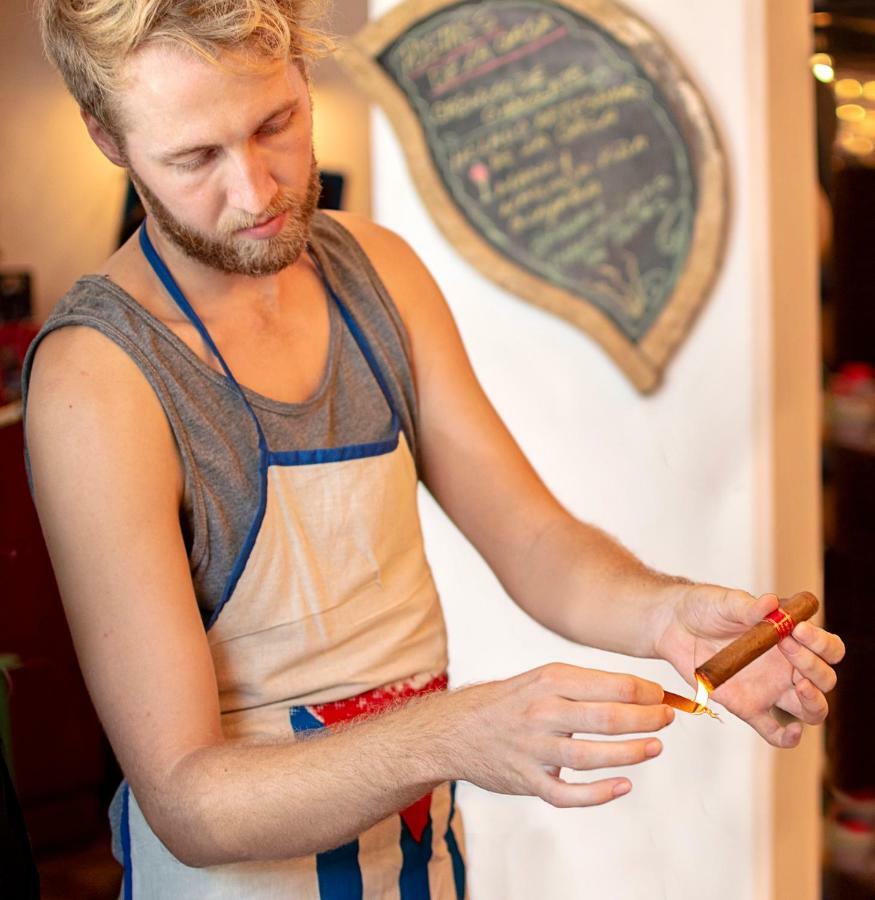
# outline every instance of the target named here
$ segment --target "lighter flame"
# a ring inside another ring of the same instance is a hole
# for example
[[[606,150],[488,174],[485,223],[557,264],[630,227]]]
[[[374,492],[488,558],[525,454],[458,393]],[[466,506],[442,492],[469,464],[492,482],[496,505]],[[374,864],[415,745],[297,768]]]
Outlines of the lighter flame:
[[[719,716],[707,706],[711,690],[709,685],[703,677],[696,673],[697,689],[694,701],[696,704],[695,714],[706,714],[719,720]]]

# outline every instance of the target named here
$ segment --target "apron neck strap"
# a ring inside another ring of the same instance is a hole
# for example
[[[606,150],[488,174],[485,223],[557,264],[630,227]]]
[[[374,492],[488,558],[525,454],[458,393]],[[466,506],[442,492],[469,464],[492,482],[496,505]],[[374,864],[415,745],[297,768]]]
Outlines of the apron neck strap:
[[[387,403],[393,418],[393,423],[399,418],[391,392],[371,346],[360,327],[358,323],[330,285],[328,287],[346,325],[368,365]]]
[[[144,255],[162,284],[182,312],[196,329],[221,367],[229,382],[239,395],[255,424],[260,446],[267,449],[266,440],[260,423],[242,388],[236,379],[202,321],[184,294],[163,260],[150,240],[145,220],[139,230],[139,242]]]
[[[144,255],[167,292],[198,332],[218,362],[230,383],[238,393],[256,425],[260,446],[267,450],[267,443],[260,423],[250,403],[205,326],[153,245],[148,234],[147,225],[145,220],[139,229],[139,242]],[[314,256],[324,284],[367,363],[389,407],[392,417],[393,430],[400,425],[400,421],[391,391],[371,346],[359,325],[326,278],[318,259]]]

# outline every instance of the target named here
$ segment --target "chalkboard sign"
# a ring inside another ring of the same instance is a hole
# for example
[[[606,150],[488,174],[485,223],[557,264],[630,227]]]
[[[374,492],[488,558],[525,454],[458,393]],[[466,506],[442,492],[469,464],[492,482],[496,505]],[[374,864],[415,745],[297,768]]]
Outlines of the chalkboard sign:
[[[596,337],[642,390],[652,389],[702,301],[718,266],[725,221],[725,164],[702,99],[657,36],[639,20],[614,3],[589,1],[495,0],[456,3],[416,0],[403,4],[359,34],[343,58],[387,110],[401,134],[416,183],[441,227],[463,254],[488,275],[528,300],[557,312]]]

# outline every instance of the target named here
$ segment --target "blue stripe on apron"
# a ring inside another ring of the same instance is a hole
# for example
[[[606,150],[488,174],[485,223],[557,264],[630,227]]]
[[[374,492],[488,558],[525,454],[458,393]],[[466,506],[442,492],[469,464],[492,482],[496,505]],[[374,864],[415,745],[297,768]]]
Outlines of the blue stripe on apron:
[[[321,900],[363,900],[363,886],[361,870],[358,860],[359,844],[357,839],[333,850],[316,854],[317,875]]]
[[[132,880],[132,867],[129,810],[129,785],[125,784],[122,796],[121,829],[121,837],[123,856],[123,900],[132,900],[133,893]]]
[[[416,841],[406,823],[401,819],[401,847],[403,860],[399,880],[400,900],[430,900],[428,864],[432,854],[433,824],[429,816],[429,822],[423,832],[421,843]]]
[[[290,722],[293,732],[296,733],[320,729],[325,726],[304,706],[290,708]]]
[[[356,839],[332,850],[316,854],[316,870],[321,900],[363,900],[363,880],[358,858],[360,842]],[[290,708],[290,722],[294,733],[298,733],[317,730],[324,727],[323,723],[318,719],[304,706]]]
[[[465,864],[454,833],[452,827],[455,810],[456,783],[452,782],[450,786],[451,796],[451,802],[447,830],[445,834],[445,840],[451,857],[457,900],[464,900],[466,887],[466,877]]]

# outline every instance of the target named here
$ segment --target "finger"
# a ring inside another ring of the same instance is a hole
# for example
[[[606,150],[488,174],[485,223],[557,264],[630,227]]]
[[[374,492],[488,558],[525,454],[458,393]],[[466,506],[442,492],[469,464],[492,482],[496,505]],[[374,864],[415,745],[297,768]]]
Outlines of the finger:
[[[829,692],[835,687],[837,680],[836,672],[817,654],[791,636],[782,640],[778,645],[781,652],[793,666],[797,670],[820,690],[824,692]]]
[[[807,678],[795,685],[795,690],[800,702],[801,710],[798,716],[804,723],[815,725],[821,724],[826,718],[829,710],[828,702],[823,693]]]
[[[552,739],[546,750],[544,763],[577,771],[638,764],[654,758],[662,752],[663,747],[662,742],[654,738],[620,741],[595,741],[564,737]]]
[[[747,620],[750,625],[756,625],[768,615],[778,609],[780,602],[778,596],[772,592],[759,596],[750,608],[750,618]]]
[[[641,705],[608,702],[596,703],[581,701],[574,703],[566,702],[561,711],[556,730],[563,734],[586,733],[611,735],[648,732],[660,730],[673,721],[675,716],[673,708],[663,705]]]
[[[659,704],[663,696],[663,688],[654,682],[627,674],[606,672],[562,664],[550,664],[534,671],[533,675],[546,690],[570,700],[612,701],[636,704]]]
[[[801,723],[794,722],[784,726],[778,723],[773,716],[767,712],[751,717],[748,721],[749,725],[769,743],[775,747],[789,749],[798,745],[802,737],[803,727]]]
[[[588,783],[572,784],[550,776],[542,772],[536,779],[537,796],[554,806],[560,808],[582,807],[603,805],[631,791],[631,782],[623,778],[614,778]]]
[[[787,689],[775,705],[806,724],[817,725],[821,724],[827,716],[829,709],[828,702],[822,691],[805,678]]]
[[[814,625],[810,622],[806,621],[798,624],[792,632],[792,637],[828,663],[834,665],[838,663],[845,657],[845,644],[839,636]]]
[[[824,694],[806,679],[802,679],[799,683],[786,690],[775,705],[804,724],[818,725],[822,723],[828,714],[828,702]],[[777,720],[782,723],[782,717],[778,715]]]
[[[773,594],[765,594],[756,599],[746,592],[738,590],[728,590],[718,601],[718,610],[721,616],[729,621],[736,622],[750,626],[754,626],[770,613],[778,608],[779,602],[777,595]]]
[[[798,720],[801,720],[802,708],[801,700],[796,691],[796,686],[795,684],[784,692],[772,708],[773,715],[776,709],[780,709],[785,713],[794,717]]]
[[[777,705],[774,705],[770,710],[771,715],[779,725],[786,726],[793,722],[798,722],[799,720],[797,716],[789,712]]]

